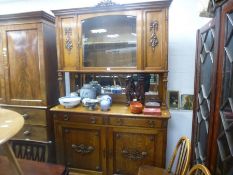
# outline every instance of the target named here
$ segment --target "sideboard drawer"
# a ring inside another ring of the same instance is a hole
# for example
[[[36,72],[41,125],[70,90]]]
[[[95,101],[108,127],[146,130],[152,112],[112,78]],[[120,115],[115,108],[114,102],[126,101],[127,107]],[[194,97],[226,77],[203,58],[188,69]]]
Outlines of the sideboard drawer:
[[[42,109],[23,108],[11,107],[4,107],[4,108],[15,111],[19,113],[23,116],[25,120],[25,124],[38,125],[45,126],[47,125],[46,118],[46,111]]]
[[[24,127],[12,138],[19,139],[28,139],[33,140],[48,141],[47,131],[47,127],[39,126],[34,126],[25,124]]]
[[[103,117],[101,116],[96,115],[92,114],[80,114],[64,113],[54,113],[53,115],[55,120],[66,121],[71,122],[75,122],[85,124],[103,124]]]
[[[163,126],[163,121],[158,119],[154,119],[138,118],[123,117],[113,116],[115,117],[110,117],[109,122],[110,125],[119,126],[126,126],[139,127],[156,128],[162,128]]]

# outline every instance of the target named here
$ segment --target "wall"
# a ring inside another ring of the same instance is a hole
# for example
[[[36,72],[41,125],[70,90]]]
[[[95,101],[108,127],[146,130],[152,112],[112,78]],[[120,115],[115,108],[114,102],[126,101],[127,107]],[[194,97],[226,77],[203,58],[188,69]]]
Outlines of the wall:
[[[168,84],[168,90],[172,90],[179,91],[179,94],[194,94],[194,79],[196,39],[196,33],[197,29],[207,23],[211,19],[199,17],[199,5],[197,0],[174,0],[171,5],[169,11],[169,55],[168,60],[169,67]],[[184,135],[191,139],[192,117],[192,111],[186,110],[170,110],[171,114],[171,118],[168,124],[167,154],[167,166],[171,155],[179,138]]]
[[[194,84],[194,75],[195,53],[196,31],[199,27],[206,23],[210,19],[203,19],[198,16],[198,0],[173,0],[169,12],[169,67],[168,86],[168,90],[176,90],[180,92],[180,94],[193,94]],[[82,0],[69,0],[67,4],[67,0],[49,0],[51,1],[45,0],[0,0],[1,5],[0,8],[0,14],[4,14],[30,11],[43,10],[51,13],[50,9],[59,9],[92,6],[96,5],[100,1],[96,0],[80,1]],[[191,138],[192,111],[176,110],[171,110],[171,118],[168,125],[167,157],[167,164],[171,156],[173,150],[180,136],[185,135]],[[144,0],[114,0],[114,2],[122,4],[123,3],[129,3],[140,2]]]

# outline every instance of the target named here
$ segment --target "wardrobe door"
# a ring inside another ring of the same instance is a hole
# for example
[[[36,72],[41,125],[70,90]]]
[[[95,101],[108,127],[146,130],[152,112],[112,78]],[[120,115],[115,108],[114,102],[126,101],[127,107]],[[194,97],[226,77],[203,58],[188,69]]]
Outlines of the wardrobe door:
[[[215,174],[228,175],[233,175],[233,0],[231,0],[222,7],[221,22],[221,38],[220,47],[219,64],[219,69],[218,69],[220,73],[218,77],[219,86],[217,90],[218,93],[216,107],[216,112],[218,128],[216,127],[217,132],[218,130],[217,139],[217,145],[218,149],[217,160],[217,164]]]
[[[209,149],[211,145],[211,133],[213,118],[214,95],[213,90],[214,92],[214,74],[216,70],[215,67],[216,58],[215,47],[215,20],[213,19],[209,23],[199,30],[198,29],[197,38],[196,63],[195,74],[195,94],[193,115],[193,119],[192,142],[192,164],[200,163],[204,164],[208,166],[209,160],[208,160],[210,153],[211,149]]]
[[[46,91],[44,63],[43,42],[42,33],[42,28],[40,24],[22,24],[18,25],[11,25],[4,27],[3,32],[3,48],[5,56],[4,58],[7,65],[7,69],[5,72],[6,93],[7,99],[7,103],[14,105],[26,105],[30,106],[45,105],[46,103]]]

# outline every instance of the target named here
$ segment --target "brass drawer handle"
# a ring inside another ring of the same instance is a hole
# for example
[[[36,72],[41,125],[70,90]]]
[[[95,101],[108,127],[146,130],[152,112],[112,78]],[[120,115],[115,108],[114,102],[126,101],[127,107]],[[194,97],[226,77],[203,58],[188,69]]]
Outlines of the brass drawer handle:
[[[81,144],[73,144],[71,145],[72,149],[73,149],[78,153],[82,154],[82,155],[90,153],[94,151],[94,147],[92,146]]]
[[[68,121],[69,120],[69,116],[66,114],[64,114],[64,119],[63,117],[64,121]]]
[[[26,136],[27,136],[31,134],[31,132],[27,130],[22,133]]]
[[[146,157],[148,153],[145,151],[143,151],[141,152],[135,149],[130,150],[124,149],[122,151],[123,156],[131,160],[142,160]]]
[[[123,119],[118,119],[117,121],[117,125],[123,125],[124,121]]]
[[[90,121],[92,124],[96,124],[96,117],[92,117],[91,116]]]
[[[150,128],[154,128],[155,126],[155,121],[151,120],[148,120],[148,124]]]
[[[30,115],[26,113],[21,116],[26,120],[29,119]]]

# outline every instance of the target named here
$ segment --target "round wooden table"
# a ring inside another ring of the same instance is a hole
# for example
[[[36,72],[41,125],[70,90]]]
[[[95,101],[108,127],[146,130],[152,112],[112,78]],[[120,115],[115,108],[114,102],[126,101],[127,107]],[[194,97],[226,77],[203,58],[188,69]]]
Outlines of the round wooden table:
[[[8,141],[10,139],[19,132],[19,130],[23,127],[24,123],[24,118],[18,113],[14,111],[9,110],[0,108],[0,146],[12,164],[18,174],[21,175],[23,174],[21,169],[9,144]]]

